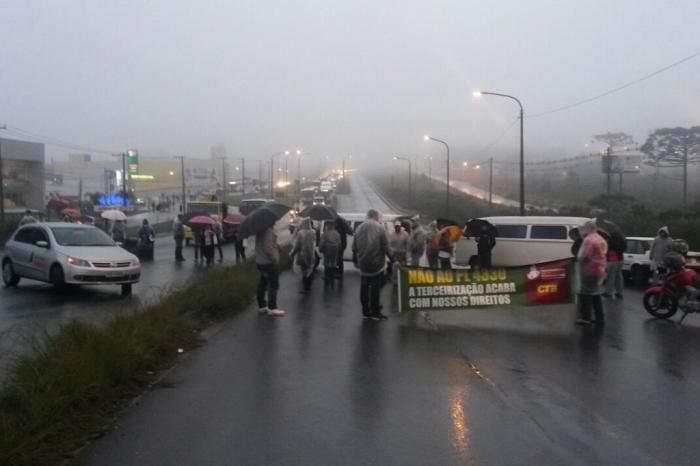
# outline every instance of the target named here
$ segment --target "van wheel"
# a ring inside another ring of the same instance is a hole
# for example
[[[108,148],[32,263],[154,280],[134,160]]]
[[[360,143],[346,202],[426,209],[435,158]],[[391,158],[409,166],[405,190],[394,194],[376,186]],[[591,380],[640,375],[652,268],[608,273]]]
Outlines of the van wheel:
[[[128,283],[130,284],[122,284],[121,287],[121,295],[124,296],[131,296],[132,292],[132,284]]]
[[[648,281],[648,271],[641,267],[637,266],[632,268],[631,273],[631,278],[632,282],[635,287],[643,287],[647,285]]]
[[[20,276],[15,273],[13,266],[9,259],[3,262],[2,271],[2,275],[4,284],[8,287],[16,287],[20,280]]]
[[[50,270],[50,280],[52,284],[57,290],[61,290],[65,289],[65,277],[64,272],[62,268],[59,264],[54,264]]]

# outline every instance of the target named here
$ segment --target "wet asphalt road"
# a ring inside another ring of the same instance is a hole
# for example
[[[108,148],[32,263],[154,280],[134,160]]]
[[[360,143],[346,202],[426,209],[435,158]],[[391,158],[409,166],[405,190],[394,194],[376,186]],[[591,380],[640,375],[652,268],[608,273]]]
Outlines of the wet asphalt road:
[[[641,306],[641,292],[627,289],[625,301],[608,301],[606,328],[576,328],[574,306],[436,312],[429,315],[391,313],[388,322],[361,321],[358,299],[359,275],[349,267],[342,287],[324,290],[324,281],[316,280],[312,295],[299,294],[300,279],[292,273],[283,274],[279,304],[289,312],[282,319],[259,315],[253,307],[223,325],[204,346],[187,355],[159,387],[146,394],[138,405],[124,413],[113,430],[83,451],[75,463],[81,465],[237,465],[278,464],[292,465],[363,464],[391,465],[462,464],[489,465],[519,464],[576,465],[698,465],[700,413],[700,316],[690,316],[684,325],[649,318]],[[382,291],[386,313],[393,308],[390,285]]]
[[[572,306],[433,313],[428,320],[419,314],[392,314],[387,322],[361,321],[358,297],[359,275],[348,271],[342,288],[324,290],[324,281],[316,280],[311,296],[299,294],[299,278],[290,272],[283,276],[280,303],[289,313],[280,319],[259,315],[253,307],[228,323],[202,347],[192,352],[167,378],[163,386],[147,393],[138,405],[125,413],[111,432],[84,451],[76,463],[82,465],[224,465],[267,464],[314,465],[339,464],[460,464],[697,465],[700,399],[700,317],[690,316],[684,325],[648,319],[640,304],[640,293],[628,291],[626,301],[607,303],[608,325],[603,329],[575,327]],[[385,311],[391,306],[390,287],[384,288]]]

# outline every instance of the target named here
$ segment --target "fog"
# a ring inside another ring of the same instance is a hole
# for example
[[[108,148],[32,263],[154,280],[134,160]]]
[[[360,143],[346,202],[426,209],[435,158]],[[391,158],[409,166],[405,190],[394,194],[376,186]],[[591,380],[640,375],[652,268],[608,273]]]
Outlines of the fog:
[[[472,91],[477,88],[516,95],[525,105],[525,135],[527,156],[569,156],[588,151],[591,135],[611,131],[628,131],[642,144],[648,132],[658,127],[700,125],[700,57],[620,92],[579,107],[538,118],[526,117],[595,95],[643,76],[700,50],[697,0],[657,1],[620,0],[556,1],[345,1],[157,1],[127,0],[116,2],[3,0],[0,4],[0,122],[54,139],[111,152],[135,147],[144,155],[208,156],[212,144],[224,143],[229,156],[264,157],[284,149],[298,149],[332,158],[352,154],[355,161],[388,161],[393,154],[423,154],[442,150],[421,140],[426,132],[449,141],[458,157],[517,156],[517,105],[497,97],[472,98]],[[77,150],[52,144],[46,154],[58,157]]]

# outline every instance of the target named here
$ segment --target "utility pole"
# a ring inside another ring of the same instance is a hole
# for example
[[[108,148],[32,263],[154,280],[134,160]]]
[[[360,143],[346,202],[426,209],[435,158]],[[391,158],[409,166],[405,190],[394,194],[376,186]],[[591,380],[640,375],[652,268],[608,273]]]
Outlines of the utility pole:
[[[245,196],[245,158],[240,158],[241,164],[241,189],[243,197]]]
[[[82,216],[82,210],[83,190],[83,182],[82,177],[79,178],[78,195],[78,209]]]
[[[489,208],[490,210],[492,206],[493,178],[493,158],[492,156],[489,160],[489,195],[488,200],[489,204]]]
[[[181,187],[182,191],[181,208],[181,213],[184,215],[186,211],[186,196],[185,173],[185,164],[184,166],[185,156],[176,156],[173,158],[180,159],[181,171]]]
[[[222,162],[222,202],[226,202],[227,185],[226,172],[226,158],[224,157],[220,157],[220,158]]]
[[[126,176],[126,159],[127,155],[125,152],[120,154],[111,154],[115,157],[122,157],[122,204],[125,210],[127,206],[127,199]]]
[[[687,196],[688,188],[687,190],[688,174],[688,136],[686,135],[683,140],[683,204],[687,206]]]
[[[610,198],[611,194],[611,176],[612,162],[611,164],[612,158],[612,146],[613,145],[609,144],[606,153],[606,173],[607,177],[606,181],[607,203],[607,210],[609,216],[611,209],[611,202]]]
[[[0,231],[4,231],[5,225],[4,195],[4,181],[3,174],[2,151],[2,145],[4,139],[0,138]],[[6,129],[6,125],[1,125],[0,130]]]

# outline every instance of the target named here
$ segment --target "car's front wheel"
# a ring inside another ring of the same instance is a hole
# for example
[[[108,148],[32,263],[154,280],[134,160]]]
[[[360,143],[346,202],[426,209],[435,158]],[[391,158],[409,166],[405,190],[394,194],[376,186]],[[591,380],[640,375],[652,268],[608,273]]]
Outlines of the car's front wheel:
[[[50,270],[50,279],[51,283],[56,289],[61,290],[65,288],[65,275],[62,267],[58,264],[54,264]]]
[[[14,268],[10,260],[6,260],[3,264],[2,269],[2,275],[4,284],[8,287],[16,287],[20,280],[20,276],[15,273]]]

